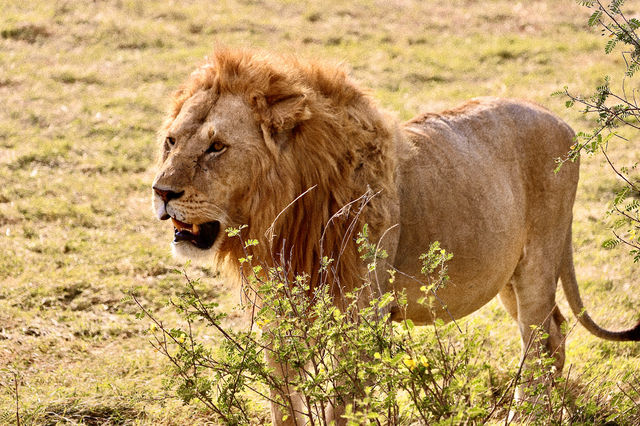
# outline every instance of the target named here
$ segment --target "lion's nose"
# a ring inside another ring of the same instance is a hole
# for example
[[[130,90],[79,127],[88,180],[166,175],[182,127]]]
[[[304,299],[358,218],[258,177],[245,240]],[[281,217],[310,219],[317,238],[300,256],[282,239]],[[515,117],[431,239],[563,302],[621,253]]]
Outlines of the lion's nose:
[[[177,192],[171,189],[168,189],[162,188],[158,186],[153,186],[153,190],[160,196],[162,200],[166,203],[174,199],[177,199],[181,197],[184,193],[184,191]]]

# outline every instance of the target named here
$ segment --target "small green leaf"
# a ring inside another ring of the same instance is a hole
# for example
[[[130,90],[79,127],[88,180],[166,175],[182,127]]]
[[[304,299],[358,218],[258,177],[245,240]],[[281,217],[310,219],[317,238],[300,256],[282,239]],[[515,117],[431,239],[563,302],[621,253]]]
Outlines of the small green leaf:
[[[406,329],[410,331],[414,329],[415,327],[415,326],[412,320],[408,319],[406,319],[404,323],[406,327]]]
[[[600,10],[596,10],[590,17],[588,21],[588,25],[591,26],[595,26],[599,21],[602,15],[602,11]]]

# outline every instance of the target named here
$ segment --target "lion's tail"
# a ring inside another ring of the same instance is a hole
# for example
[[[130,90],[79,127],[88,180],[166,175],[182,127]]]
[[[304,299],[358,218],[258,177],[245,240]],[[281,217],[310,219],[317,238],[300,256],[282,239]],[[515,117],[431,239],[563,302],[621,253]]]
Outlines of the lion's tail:
[[[620,341],[640,341],[640,322],[634,327],[626,330],[618,331],[609,331],[597,325],[585,310],[580,294],[575,272],[573,261],[573,252],[571,234],[570,230],[565,245],[565,250],[560,271],[560,275],[563,289],[569,304],[574,314],[582,325],[589,331],[596,336],[607,340]]]

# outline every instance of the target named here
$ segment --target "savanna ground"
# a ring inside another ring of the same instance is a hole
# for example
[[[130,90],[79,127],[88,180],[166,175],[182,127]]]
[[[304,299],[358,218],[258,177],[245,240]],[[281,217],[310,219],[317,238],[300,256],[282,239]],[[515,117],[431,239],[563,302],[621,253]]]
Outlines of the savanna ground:
[[[528,98],[547,106],[581,131],[593,124],[550,94],[566,85],[575,92],[589,92],[603,75],[622,68],[619,54],[604,56],[600,32],[585,27],[589,12],[571,1],[471,1],[424,2],[416,0],[298,2],[269,0],[241,1],[153,1],[131,0],[80,1],[4,0],[0,12],[0,383],[0,424],[16,423],[15,376],[18,384],[18,406],[23,424],[88,423],[186,424],[213,421],[196,406],[183,406],[162,384],[167,361],[148,344],[147,322],[135,318],[136,306],[124,296],[134,289],[144,303],[168,321],[174,317],[165,302],[185,283],[172,269],[183,266],[171,258],[169,247],[172,231],[166,222],[156,222],[149,205],[155,158],[155,133],[168,102],[167,97],[216,44],[263,47],[308,57],[347,62],[358,80],[388,109],[404,120],[420,112],[450,107],[472,96],[489,95]],[[600,324],[617,329],[637,322],[640,311],[640,273],[624,249],[606,250],[599,246],[611,235],[602,219],[613,192],[620,184],[599,158],[584,159],[575,212],[574,238],[577,273],[586,307]],[[571,365],[570,383],[577,393],[588,392],[596,411],[612,412],[611,395],[618,394],[624,372],[640,370],[640,344],[603,342],[577,326],[568,337],[566,372]],[[516,370],[520,342],[515,325],[496,301],[462,322],[468,327],[486,329],[496,377],[505,378]],[[229,288],[208,268],[190,267],[191,275],[205,277],[211,296],[230,309],[238,303],[237,291]],[[624,166],[640,160],[637,137],[616,147],[612,157]],[[559,291],[562,309],[573,325],[575,321]],[[267,411],[257,406],[256,423],[267,418]]]

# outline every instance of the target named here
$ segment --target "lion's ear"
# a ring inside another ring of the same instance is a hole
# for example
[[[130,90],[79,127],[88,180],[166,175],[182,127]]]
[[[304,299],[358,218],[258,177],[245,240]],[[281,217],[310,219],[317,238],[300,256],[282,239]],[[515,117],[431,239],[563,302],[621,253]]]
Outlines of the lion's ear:
[[[283,96],[274,96],[265,98],[266,110],[263,117],[266,125],[275,134],[288,131],[292,129],[302,122],[308,120],[311,116],[311,112],[307,104],[307,96],[304,94],[291,94]]]

